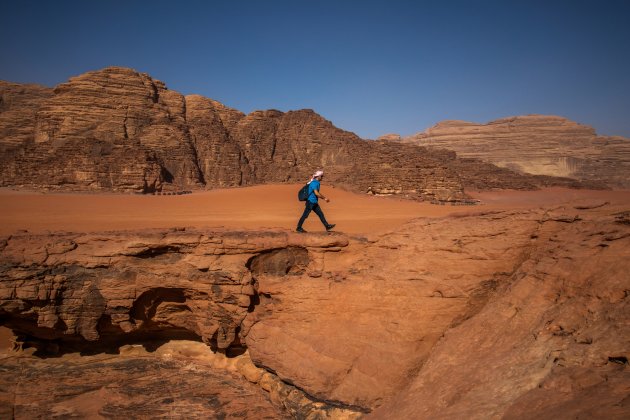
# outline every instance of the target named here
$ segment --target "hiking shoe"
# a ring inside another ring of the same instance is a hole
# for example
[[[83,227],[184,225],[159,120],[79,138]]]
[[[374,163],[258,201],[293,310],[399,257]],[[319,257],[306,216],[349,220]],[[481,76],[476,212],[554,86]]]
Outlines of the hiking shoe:
[[[296,232],[303,233],[307,233],[307,231],[302,228],[298,228],[297,227]]]
[[[333,224],[330,224],[326,226],[326,231],[330,231],[337,225]]]

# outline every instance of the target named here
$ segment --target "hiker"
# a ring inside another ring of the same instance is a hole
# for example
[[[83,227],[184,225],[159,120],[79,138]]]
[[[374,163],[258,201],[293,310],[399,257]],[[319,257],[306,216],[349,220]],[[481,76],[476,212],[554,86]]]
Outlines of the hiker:
[[[302,226],[312,210],[319,216],[322,223],[325,227],[327,231],[331,231],[335,226],[335,224],[329,224],[326,220],[322,210],[318,203],[319,197],[327,202],[331,201],[320,193],[320,183],[324,175],[323,170],[318,170],[313,175],[308,184],[308,196],[305,202],[305,208],[297,226],[297,232],[306,233]]]

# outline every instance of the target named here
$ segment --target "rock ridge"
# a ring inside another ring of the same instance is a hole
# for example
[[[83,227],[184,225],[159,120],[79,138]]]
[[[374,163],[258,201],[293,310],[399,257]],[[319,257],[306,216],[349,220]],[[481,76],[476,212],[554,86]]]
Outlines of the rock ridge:
[[[264,183],[303,183],[315,169],[326,168],[329,181],[358,192],[401,196],[428,200],[453,201],[466,199],[464,188],[484,186],[484,179],[493,179],[491,188],[534,188],[542,183],[536,178],[475,161],[462,162],[456,155],[426,148],[383,141],[368,141],[339,128],[310,109],[282,112],[275,110],[255,111],[247,115],[211,99],[196,95],[183,96],[147,74],[120,67],[110,67],[76,76],[52,89],[35,86],[0,82],[0,186],[86,191],[161,192],[254,185]],[[567,179],[547,179],[546,183],[566,185]]]
[[[528,115],[503,118],[483,124],[453,120],[442,121],[425,131],[402,139],[401,141],[430,147],[436,147],[454,150],[460,157],[478,159],[523,173],[571,178],[585,182],[607,184],[620,188],[630,188],[630,139],[617,136],[598,136],[593,128],[559,116],[541,115]]]

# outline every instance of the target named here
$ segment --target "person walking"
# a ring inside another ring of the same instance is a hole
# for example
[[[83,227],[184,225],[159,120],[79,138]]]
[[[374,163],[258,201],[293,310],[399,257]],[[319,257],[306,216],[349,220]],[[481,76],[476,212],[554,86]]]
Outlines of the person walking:
[[[319,170],[314,173],[309,182],[308,197],[305,203],[305,209],[298,223],[296,231],[302,233],[306,233],[302,226],[312,210],[317,214],[327,231],[331,231],[335,226],[335,224],[330,224],[327,222],[322,210],[318,203],[318,199],[322,199],[329,203],[331,201],[320,193],[320,185],[324,175],[323,170]]]

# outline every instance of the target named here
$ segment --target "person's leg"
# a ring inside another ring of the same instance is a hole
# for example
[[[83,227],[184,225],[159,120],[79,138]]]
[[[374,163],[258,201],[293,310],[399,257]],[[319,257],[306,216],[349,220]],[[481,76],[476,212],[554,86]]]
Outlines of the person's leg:
[[[326,220],[323,212],[321,209],[321,208],[317,203],[315,203],[312,209],[319,217],[321,221],[326,228],[328,228],[329,224]]]
[[[302,229],[302,226],[305,220],[306,220],[310,213],[313,208],[313,203],[306,201],[305,206],[304,212],[299,221],[297,227],[298,230]]]

